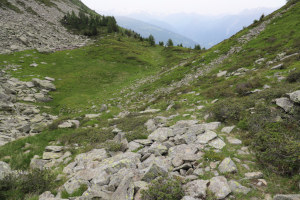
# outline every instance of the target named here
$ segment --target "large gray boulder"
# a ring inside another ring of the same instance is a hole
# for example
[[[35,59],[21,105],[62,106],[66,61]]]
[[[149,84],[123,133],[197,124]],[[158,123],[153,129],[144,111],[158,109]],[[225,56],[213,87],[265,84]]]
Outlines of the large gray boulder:
[[[4,178],[12,172],[10,167],[9,164],[6,163],[2,161],[0,161],[0,180],[4,179]]]
[[[237,167],[233,161],[232,162],[231,158],[225,158],[221,163],[218,168],[221,173],[232,173],[237,172]]]
[[[292,93],[288,94],[289,95],[291,100],[296,103],[300,103],[300,90],[298,90]]]
[[[196,198],[204,199],[206,198],[206,194],[207,186],[209,182],[208,180],[196,180],[191,182],[190,182],[183,186],[183,187],[185,194],[185,195]]]
[[[210,184],[208,188],[216,197],[219,200],[219,199],[223,199],[228,196],[231,192],[231,190],[229,186],[226,178],[222,176],[218,176],[216,177],[215,177],[210,180]]]
[[[283,98],[279,98],[275,99],[276,105],[282,108],[282,110],[283,108],[285,112],[290,112],[292,109],[294,105],[292,101],[289,99],[285,97],[281,97]]]

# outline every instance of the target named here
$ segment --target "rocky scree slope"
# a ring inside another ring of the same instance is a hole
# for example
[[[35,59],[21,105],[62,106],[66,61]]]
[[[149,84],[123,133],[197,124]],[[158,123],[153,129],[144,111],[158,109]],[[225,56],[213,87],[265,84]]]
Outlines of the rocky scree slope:
[[[45,1],[27,0],[26,1],[20,0],[5,0],[0,2],[0,41],[1,39],[0,48],[0,53],[10,53],[16,51],[21,51],[29,49],[37,49],[41,52],[47,52],[55,50],[66,49],[78,47],[85,45],[90,40],[82,36],[72,34],[65,29],[61,24],[60,21],[65,14],[73,11],[77,14],[81,8],[71,1]]]

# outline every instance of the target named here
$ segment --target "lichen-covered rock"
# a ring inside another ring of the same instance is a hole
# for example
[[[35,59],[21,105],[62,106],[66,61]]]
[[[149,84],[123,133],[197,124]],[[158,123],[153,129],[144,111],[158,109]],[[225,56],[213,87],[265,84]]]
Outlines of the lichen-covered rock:
[[[218,199],[223,199],[228,196],[231,192],[231,190],[229,186],[226,178],[222,176],[217,176],[219,177],[215,177],[211,179],[210,180],[210,184],[208,188],[216,197]]]
[[[221,173],[230,173],[237,172],[237,166],[235,164],[231,159],[232,158],[225,158],[221,163],[218,168]]]

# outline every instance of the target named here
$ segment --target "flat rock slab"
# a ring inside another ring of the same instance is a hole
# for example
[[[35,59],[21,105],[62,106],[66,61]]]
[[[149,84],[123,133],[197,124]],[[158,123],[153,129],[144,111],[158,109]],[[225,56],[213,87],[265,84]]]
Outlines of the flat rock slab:
[[[198,135],[197,138],[197,143],[204,144],[206,144],[213,139],[217,137],[217,134],[214,132],[209,130],[207,131],[204,132],[206,133]]]
[[[228,142],[233,145],[238,145],[242,144],[242,141],[236,138],[231,137],[227,137]]]
[[[250,172],[245,174],[245,178],[250,179],[258,179],[263,178],[263,173],[261,172]]]

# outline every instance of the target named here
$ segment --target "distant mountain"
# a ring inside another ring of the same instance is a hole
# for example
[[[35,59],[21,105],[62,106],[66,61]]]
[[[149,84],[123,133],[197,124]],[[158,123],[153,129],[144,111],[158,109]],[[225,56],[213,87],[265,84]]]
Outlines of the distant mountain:
[[[158,16],[145,13],[141,13],[131,14],[129,17],[137,19],[159,26],[164,27],[169,30],[176,33],[184,36],[190,38],[198,43],[202,46],[208,48],[228,38],[233,35],[244,27],[246,27],[252,23],[254,19],[259,19],[262,14],[266,15],[270,13],[276,9],[269,8],[260,8],[256,9],[246,10],[238,14],[234,15],[211,16],[207,16],[196,14],[192,14],[180,13],[168,15],[160,15]]]
[[[183,43],[182,44],[186,47],[194,47],[194,45],[198,43],[190,39],[179,34],[163,28],[159,26],[148,23],[135,19],[127,17],[120,16],[116,16],[116,19],[119,26],[129,29],[133,30],[138,33],[142,35],[143,37],[147,37],[151,34],[153,35],[157,43],[160,41],[164,41],[166,43],[168,39],[172,39],[175,45]],[[157,19],[156,23],[160,22]],[[161,25],[165,24],[162,21]]]

